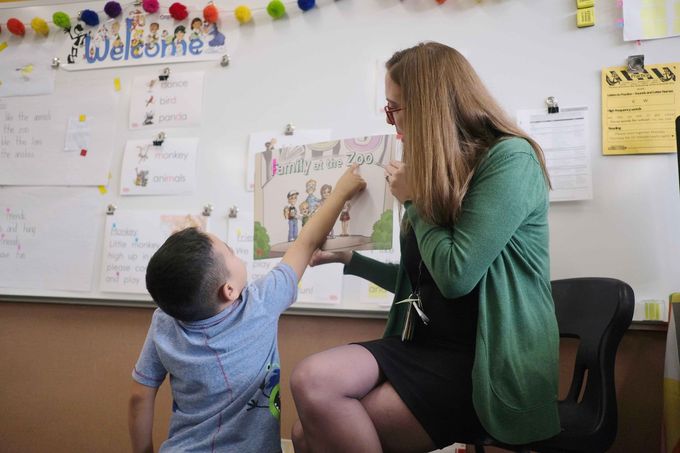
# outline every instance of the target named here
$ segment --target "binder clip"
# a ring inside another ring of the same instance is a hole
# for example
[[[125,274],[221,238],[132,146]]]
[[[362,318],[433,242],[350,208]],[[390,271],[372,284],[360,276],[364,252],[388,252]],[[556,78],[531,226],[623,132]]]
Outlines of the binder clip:
[[[106,215],[112,215],[115,213],[116,209],[116,205],[112,204],[109,204],[107,207]]]
[[[153,146],[162,146],[164,142],[165,138],[165,134],[164,132],[160,132],[153,141]]]
[[[51,67],[53,69],[58,69],[60,66],[60,60],[58,57],[54,57],[52,60]]]
[[[229,65],[230,63],[230,58],[228,54],[224,54],[221,59],[220,64],[223,67],[225,67]]]
[[[289,136],[294,135],[295,127],[292,123],[288,123],[285,128],[284,133],[285,135]]]
[[[637,74],[645,72],[644,63],[644,55],[632,55],[627,58],[627,63],[628,71],[633,74]]]
[[[165,69],[164,67],[162,74],[161,73],[158,77],[160,81],[167,81],[169,77],[170,73],[170,70],[167,66]]]
[[[551,96],[547,98],[545,102],[547,106],[548,113],[550,114],[559,112],[559,106],[557,100],[552,96]]]
[[[236,205],[235,205],[230,208],[229,207],[228,217],[231,218],[237,218],[239,209]]]
[[[214,208],[212,204],[208,203],[209,204],[204,205],[202,213],[202,215],[207,217],[210,216]]]

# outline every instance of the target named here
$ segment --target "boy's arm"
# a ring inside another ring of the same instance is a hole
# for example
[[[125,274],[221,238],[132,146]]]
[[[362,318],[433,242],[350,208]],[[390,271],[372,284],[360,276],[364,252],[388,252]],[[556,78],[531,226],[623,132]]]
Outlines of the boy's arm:
[[[129,402],[128,423],[133,453],[154,453],[152,436],[155,400],[158,388],[145,386],[133,380]]]
[[[291,245],[283,256],[282,261],[290,266],[296,273],[299,280],[303,275],[312,255],[325,241],[329,232],[335,223],[346,201],[351,199],[354,195],[365,188],[366,184],[362,177],[357,174],[358,166],[354,163],[343,175],[338,181],[330,196],[307,222],[301,231],[298,237]]]

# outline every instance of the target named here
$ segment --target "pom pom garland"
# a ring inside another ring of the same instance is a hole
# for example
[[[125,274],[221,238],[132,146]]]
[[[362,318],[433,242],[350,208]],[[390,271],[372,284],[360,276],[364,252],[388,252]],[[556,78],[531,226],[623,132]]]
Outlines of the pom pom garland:
[[[38,34],[42,36],[47,37],[49,34],[49,28],[45,20],[41,18],[35,17],[37,18],[32,19],[31,24],[32,29]]]
[[[180,21],[186,19],[188,16],[188,11],[186,6],[178,2],[175,2],[170,6],[169,11],[170,15],[176,20]]]
[[[150,14],[156,13],[159,9],[159,4],[158,0],[143,0],[143,6],[142,4],[144,11],[145,11]]]
[[[297,3],[299,8],[303,11],[307,11],[315,7],[315,0],[298,0]]]
[[[104,12],[111,18],[115,18],[119,16],[122,12],[122,8],[120,4],[116,1],[110,1],[105,4],[104,8]]]
[[[244,24],[250,22],[252,19],[252,13],[249,7],[244,5],[240,5],[234,10],[234,14],[236,18],[240,24]]]
[[[25,34],[25,27],[23,23],[19,20],[15,18],[10,18],[7,22],[7,27],[10,32],[11,33],[18,36],[24,36]]]
[[[286,12],[285,6],[281,0],[273,0],[268,3],[266,10],[270,16],[275,19],[278,19],[284,16]]]
[[[214,4],[210,3],[210,4],[206,6],[203,10],[203,14],[205,22],[212,23],[216,23],[218,19],[219,13],[217,8]]]
[[[84,22],[89,26],[95,26],[99,24],[99,18],[98,14],[94,11],[89,9],[86,9],[80,12],[80,19]]]
[[[55,12],[53,15],[53,21],[55,25],[63,29],[69,29],[71,25],[69,16],[66,13],[62,12]]]

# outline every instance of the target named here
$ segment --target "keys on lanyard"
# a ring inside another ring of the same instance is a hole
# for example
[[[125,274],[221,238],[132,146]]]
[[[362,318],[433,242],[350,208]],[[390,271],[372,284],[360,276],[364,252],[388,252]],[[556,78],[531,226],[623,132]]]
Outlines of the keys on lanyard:
[[[425,326],[429,323],[429,317],[423,312],[422,302],[418,293],[411,293],[411,295],[407,298],[395,304],[405,303],[409,304],[401,337],[402,341],[409,341],[413,339],[415,319],[416,313]]]

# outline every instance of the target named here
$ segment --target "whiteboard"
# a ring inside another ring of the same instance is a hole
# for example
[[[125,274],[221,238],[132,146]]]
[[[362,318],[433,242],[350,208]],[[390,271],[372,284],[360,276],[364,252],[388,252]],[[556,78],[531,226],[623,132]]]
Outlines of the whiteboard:
[[[197,168],[200,177],[195,194],[163,197],[119,197],[119,177],[126,140],[148,139],[146,132],[127,130],[131,86],[134,77],[160,72],[163,66],[144,66],[73,72],[57,71],[55,91],[82,84],[122,82],[115,114],[111,181],[96,219],[91,219],[97,241],[101,241],[106,206],[111,202],[126,210],[163,209],[199,212],[207,202],[214,206],[209,229],[226,239],[229,209],[235,205],[243,212],[252,211],[252,193],[245,190],[249,133],[267,130],[282,130],[289,122],[301,129],[330,129],[333,139],[393,132],[378,109],[382,102],[380,65],[395,51],[429,39],[458,48],[470,61],[501,105],[512,115],[519,109],[543,108],[546,97],[554,96],[562,107],[585,106],[589,107],[588,142],[593,178],[593,200],[551,203],[550,215],[551,278],[555,279],[582,276],[616,277],[630,283],[638,299],[666,299],[669,293],[680,289],[680,208],[676,155],[606,156],[601,155],[600,71],[603,67],[623,64],[629,55],[644,54],[647,63],[680,61],[677,38],[631,43],[622,42],[622,30],[616,23],[623,13],[613,1],[596,3],[596,26],[577,30],[574,2],[519,0],[451,0],[440,6],[433,0],[346,0],[317,2],[318,8],[303,14],[290,2],[287,17],[274,21],[257,9],[266,6],[266,1],[246,2],[254,11],[255,23],[240,27],[227,13],[222,13],[225,33],[238,35],[229,66],[223,68],[215,61],[171,65],[172,72],[205,71],[202,121],[198,127],[172,131],[175,137],[200,137]],[[149,299],[133,295],[103,293],[98,286],[101,263],[99,255],[93,264],[94,274],[91,291],[43,290],[0,288],[1,298],[117,304],[149,304]],[[300,309],[316,310],[321,314],[359,314],[384,313],[385,307],[367,311],[354,277],[344,277],[341,302],[332,306],[299,305]],[[27,23],[35,16],[50,17],[58,8],[73,14],[84,7],[101,8],[100,1],[45,7],[31,1],[0,6],[1,22],[14,15]],[[219,1],[219,9],[232,10],[241,2]],[[199,11],[205,3],[185,2]],[[94,248],[101,254],[101,242]]]

